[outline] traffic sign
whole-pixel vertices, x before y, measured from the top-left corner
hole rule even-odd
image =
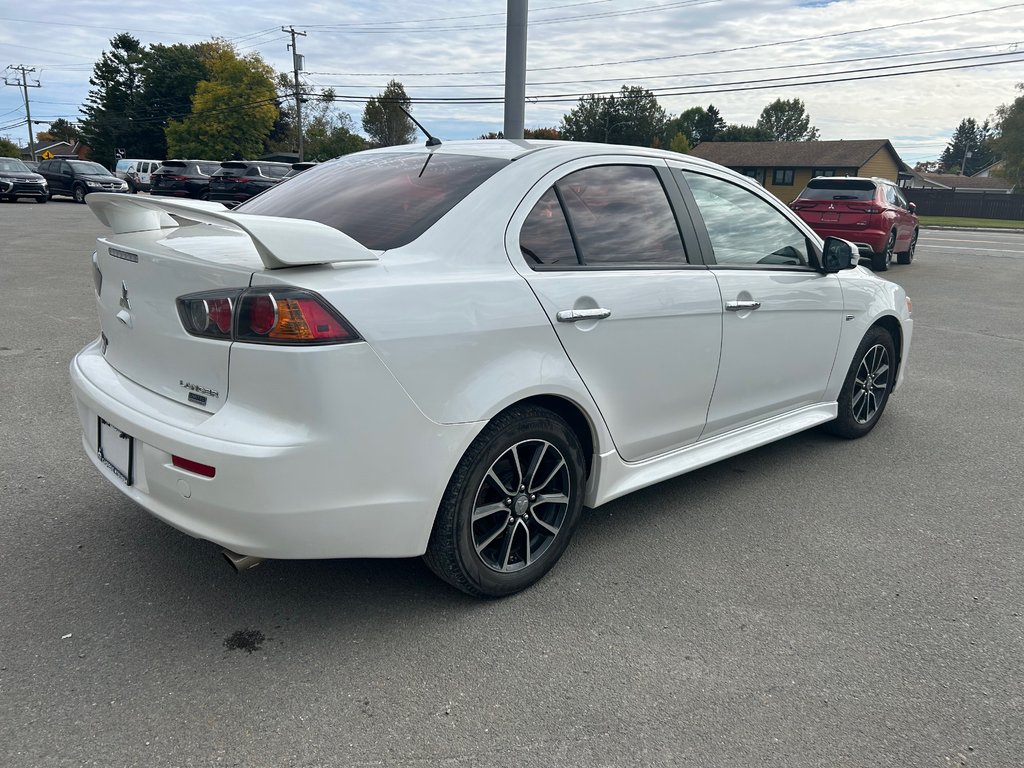
[[[42,159],[47,160],[53,159],[54,156],[53,153],[48,150],[45,150],[40,156]]]

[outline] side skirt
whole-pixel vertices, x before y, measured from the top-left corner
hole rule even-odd
[[[652,484],[680,475],[781,439],[835,419],[838,412],[837,402],[812,405],[708,439],[663,455],[636,462],[624,462],[615,450],[596,456],[585,502],[587,507],[595,507]]]

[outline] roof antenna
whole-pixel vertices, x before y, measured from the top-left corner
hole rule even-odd
[[[396,104],[401,111],[427,136],[426,147],[439,146],[443,143],[438,139],[430,134],[429,131],[400,104]]]

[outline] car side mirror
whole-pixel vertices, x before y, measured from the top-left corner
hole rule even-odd
[[[913,202],[909,202],[908,204],[908,208],[911,213],[916,213],[917,205]]]
[[[857,246],[850,241],[830,236],[824,240],[822,263],[822,271],[826,273],[833,273],[852,268],[859,264],[860,255]]]

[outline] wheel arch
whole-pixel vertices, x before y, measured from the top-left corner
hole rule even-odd
[[[891,315],[886,315],[878,318],[870,327],[880,327],[886,330],[889,334],[893,341],[894,346],[896,370],[894,374],[894,381],[898,380],[901,365],[903,356],[903,329],[898,319]]]
[[[598,443],[595,429],[591,420],[584,410],[576,403],[562,396],[551,394],[529,396],[508,405],[495,415],[491,420],[514,408],[531,405],[543,408],[556,414],[565,420],[573,431],[580,443],[585,458],[585,474],[588,481],[592,473],[595,448]]]

